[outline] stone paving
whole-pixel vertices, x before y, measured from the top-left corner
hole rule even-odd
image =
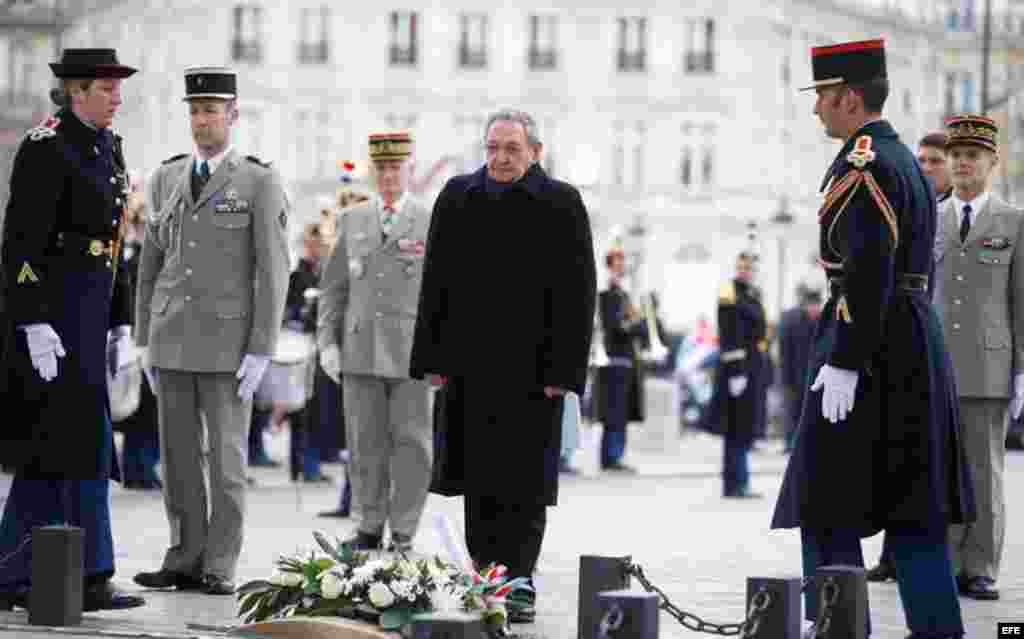
[[[599,474],[596,470],[596,430],[584,439],[585,448],[576,455],[583,474],[563,477],[559,506],[550,510],[548,529],[536,579],[540,595],[536,624],[515,628],[546,639],[576,638],[579,555],[632,556],[679,607],[715,622],[734,622],[742,619],[746,576],[798,575],[800,564],[797,532],[768,530],[770,515],[786,461],[775,441],[762,444],[752,456],[753,488],[766,494],[764,500],[722,500],[719,476],[720,440],[700,433],[666,439],[675,423],[664,422],[633,430],[628,462],[640,469],[637,476]],[[239,567],[240,581],[268,575],[276,554],[310,546],[312,529],[344,537],[354,529],[349,521],[316,519],[315,512],[335,505],[338,486],[290,484],[284,470],[254,470],[258,485],[251,490],[245,544]],[[82,627],[59,631],[89,637],[212,637],[216,634],[187,628],[190,622],[220,627],[237,623],[233,598],[169,592],[147,592],[148,606],[130,611],[87,613]],[[997,621],[1024,621],[1024,545],[1019,531],[1024,524],[1018,498],[1024,478],[1024,454],[1011,452],[1007,463],[1008,529],[1000,602],[961,600],[970,638],[994,637]],[[134,572],[156,569],[169,538],[159,494],[133,492],[114,487],[112,501],[117,567],[116,582],[127,590],[140,591],[130,580]],[[875,638],[902,639],[906,634],[895,583],[869,586]],[[0,613],[0,635],[30,639],[59,636],[54,629],[28,628],[25,612]],[[447,513],[461,531],[461,500],[430,496],[426,522],[435,512]],[[415,539],[419,552],[443,552],[437,532],[425,527]],[[682,639],[696,636],[662,613],[660,637]],[[878,556],[881,536],[865,540],[865,556],[870,563]],[[287,446],[283,437],[272,439],[272,454],[282,459]],[[9,477],[0,475],[0,496],[5,495]],[[668,447],[657,451],[649,444],[668,439]],[[338,468],[326,464],[324,472],[338,474]]]

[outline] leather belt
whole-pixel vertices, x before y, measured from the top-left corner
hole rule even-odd
[[[928,279],[927,275],[908,273],[897,273],[895,278],[896,282],[896,287],[901,290],[909,292],[923,293],[927,291]],[[833,276],[828,279],[831,291],[842,291],[845,278],[844,276]]]

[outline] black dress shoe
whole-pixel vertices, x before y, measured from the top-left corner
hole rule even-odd
[[[235,593],[235,584],[226,578],[219,575],[211,574],[206,574],[203,578],[203,593],[213,595],[231,595]]]
[[[108,581],[88,586],[83,593],[83,611],[88,612],[102,610],[118,610],[139,607],[145,605],[145,599],[140,596],[125,593],[118,590]]]
[[[884,582],[888,580],[896,578],[895,572],[892,565],[888,562],[880,560],[876,566],[866,571],[866,577],[867,581],[876,582]]]
[[[608,464],[602,466],[602,470],[609,472],[628,474],[635,474],[638,472],[633,467],[620,462],[616,462]]]
[[[154,572],[144,572],[136,574],[133,579],[135,583],[144,587],[154,589],[158,589],[175,588],[179,590],[198,590],[204,587],[204,583],[199,577],[165,569]]]
[[[763,497],[763,494],[752,491],[748,488],[743,488],[745,489],[729,490],[724,492],[722,497],[728,498],[751,499],[759,499]]]
[[[10,611],[16,607],[24,609],[28,609],[28,595],[29,591],[27,587],[21,587],[13,589],[0,591],[0,611]]]
[[[998,600],[1000,597],[999,591],[995,586],[995,581],[990,578],[982,576],[965,577],[961,586],[960,582],[961,577],[958,577],[958,584],[961,594],[972,599],[985,601]]]
[[[382,535],[366,533],[358,530],[354,536],[342,542],[342,545],[354,551],[368,551],[381,549],[382,545]]]
[[[351,513],[350,509],[346,509],[338,508],[339,509],[332,510],[322,511],[317,514],[318,517],[333,518],[349,518]]]

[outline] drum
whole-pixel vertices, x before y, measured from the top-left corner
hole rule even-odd
[[[302,409],[312,394],[315,365],[315,342],[312,335],[286,329],[282,329],[279,335],[276,351],[259,386],[255,393],[254,402],[257,409],[266,410],[278,407],[289,413]]]

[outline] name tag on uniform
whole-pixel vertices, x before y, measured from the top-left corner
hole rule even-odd
[[[214,206],[215,213],[235,213],[246,212],[250,209],[248,201],[238,198],[238,193],[233,190],[228,190],[225,195],[225,199]]]

